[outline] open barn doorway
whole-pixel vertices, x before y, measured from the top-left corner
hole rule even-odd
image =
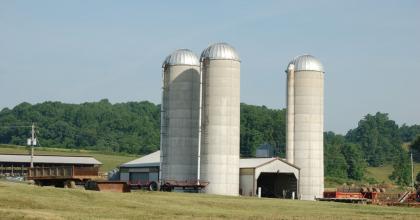
[[[257,182],[257,189],[261,186],[261,197],[278,198],[292,198],[293,192],[296,198],[297,192],[297,179],[293,173],[270,173],[264,172],[259,175]]]

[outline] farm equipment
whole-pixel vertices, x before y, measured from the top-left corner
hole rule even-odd
[[[128,184],[129,188],[133,190],[138,190],[145,189],[149,191],[157,191],[158,189],[158,183],[154,181],[143,181],[139,180],[137,181],[129,181]]]
[[[322,201],[329,201],[349,203],[358,203],[367,204],[378,203],[378,194],[385,192],[385,190],[381,188],[369,188],[361,187],[363,188],[353,187],[344,187],[336,189],[336,191],[328,191],[324,192],[324,198],[320,198],[317,200]]]
[[[100,178],[99,173],[99,167],[81,167],[73,165],[69,166],[58,166],[42,167],[38,167],[28,168],[29,172],[27,178],[28,180],[32,180],[38,185],[43,186],[52,185],[58,187],[65,187],[74,188],[77,183],[83,183],[90,180]]]
[[[161,186],[161,191],[168,191],[166,192],[176,191],[180,190],[184,192],[199,192],[206,187],[209,183],[208,181],[187,180],[183,181],[171,180],[165,180]]]
[[[85,189],[90,190],[100,191],[109,192],[129,192],[131,191],[127,183],[128,182],[120,181],[88,181],[85,185]]]

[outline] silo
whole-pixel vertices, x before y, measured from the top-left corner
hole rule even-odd
[[[205,188],[205,192],[210,194],[235,195],[239,195],[239,151],[240,129],[240,61],[239,56],[235,49],[226,43],[217,43],[210,46],[202,52],[201,56],[202,74],[202,122],[201,155],[201,179],[209,181],[209,185]]]
[[[199,96],[200,83],[200,63],[198,58],[192,51],[185,49],[181,49],[175,51],[166,58],[162,65],[163,69],[162,103],[161,110],[161,180],[197,180],[197,175],[198,122],[200,95]]]
[[[303,55],[297,57],[290,62],[287,70],[288,80],[288,99],[287,107],[288,111],[287,128],[287,137],[294,139],[287,142],[287,149],[293,149],[293,154],[289,152],[287,156],[293,158],[286,158],[300,168],[299,195],[302,200],[312,200],[323,197],[324,185],[323,143],[324,103],[323,87],[324,85],[324,72],[322,64],[314,57],[310,55]]]

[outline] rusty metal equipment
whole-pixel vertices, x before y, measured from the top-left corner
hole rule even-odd
[[[170,192],[176,190],[182,189],[182,191],[187,192],[187,191],[194,192],[199,192],[206,187],[209,183],[208,181],[204,181],[200,180],[201,181],[193,180],[178,181],[174,180],[166,180],[161,186],[161,191],[165,191]]]
[[[99,178],[99,167],[81,167],[73,165],[69,166],[61,166],[39,167],[28,168],[29,172],[27,178],[29,180],[34,180],[36,184],[42,186],[49,185],[53,185],[57,187],[61,187],[72,186],[77,182],[86,182],[86,181]]]
[[[121,181],[88,181],[85,186],[85,189],[90,190],[92,190],[104,192],[118,192],[122,193],[129,192],[131,191],[129,185],[128,186],[127,182]]]
[[[340,187],[342,188],[337,188],[336,191],[326,191],[323,193],[324,197],[317,200],[322,201],[332,201],[337,202],[354,203],[373,204],[378,203],[378,194],[385,191],[384,189],[367,187],[369,188],[347,187]]]
[[[150,191],[157,191],[158,189],[158,183],[154,181],[144,181],[139,180],[135,181],[128,181],[129,188],[133,190],[145,190],[143,189]]]

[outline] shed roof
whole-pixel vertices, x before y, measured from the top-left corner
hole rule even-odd
[[[128,162],[121,165],[120,167],[145,167],[156,166],[160,166],[160,151],[155,151],[157,152],[152,153],[134,160]]]
[[[33,160],[34,163],[40,163],[63,164],[79,164],[94,165],[98,165],[102,164],[101,162],[90,156],[67,156],[47,155],[34,155]],[[30,155],[12,154],[0,154],[0,162],[17,163],[30,163],[31,159]]]
[[[274,158],[244,158],[240,159],[240,168],[255,168],[260,167],[264,165],[272,162],[278,160],[284,163],[297,169],[301,169],[300,168],[290,163],[283,159],[276,157],[272,157]]]
[[[160,151],[156,151],[156,152],[150,154],[134,160],[121,165],[120,167],[145,167],[156,166],[160,166]],[[295,168],[299,169],[298,167],[280,158],[274,157],[276,158],[244,158],[240,159],[240,168],[256,168],[273,161],[278,160]]]

